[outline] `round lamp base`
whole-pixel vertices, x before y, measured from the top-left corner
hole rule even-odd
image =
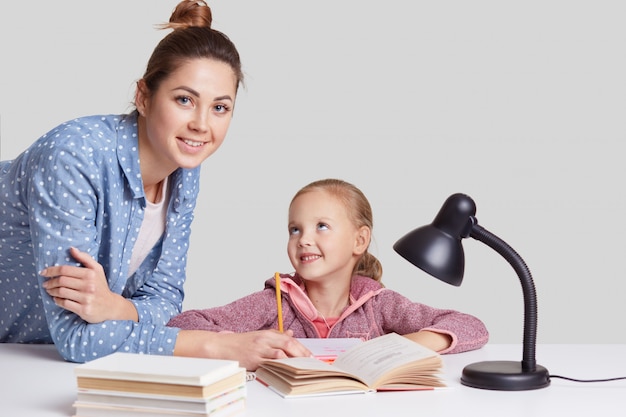
[[[546,368],[536,364],[536,369],[532,371],[522,370],[522,362],[506,361],[488,361],[484,362],[479,362],[466,366],[463,370],[461,380],[461,384],[471,387],[483,389],[508,391],[531,390],[547,387],[550,383],[549,374]]]

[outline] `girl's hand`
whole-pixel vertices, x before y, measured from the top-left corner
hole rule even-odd
[[[133,304],[121,296],[110,291],[103,267],[87,253],[74,248],[70,248],[70,253],[83,267],[65,265],[48,267],[42,271],[41,275],[49,279],[42,284],[44,288],[53,299],[57,305],[80,316],[84,320],[90,323],[97,323],[106,320],[138,320],[137,312]]]

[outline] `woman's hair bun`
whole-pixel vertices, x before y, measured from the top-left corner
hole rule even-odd
[[[212,23],[212,13],[210,8],[204,0],[182,0],[175,8],[170,18],[168,23],[159,26],[163,29],[182,29],[190,27],[205,27],[210,28]]]

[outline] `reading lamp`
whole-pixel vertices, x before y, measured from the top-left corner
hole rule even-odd
[[[535,355],[537,323],[537,304],[535,288],[531,274],[523,259],[506,243],[479,225],[475,217],[476,205],[470,197],[460,193],[449,196],[432,223],[418,228],[410,232],[397,241],[393,247],[396,252],[413,264],[433,276],[451,285],[460,286],[463,278],[465,260],[461,242],[463,238],[471,237],[486,244],[505,258],[518,274],[522,286],[524,301],[523,357],[521,362],[511,361],[488,361],[471,364],[463,369],[461,383],[467,386],[484,389],[513,391],[538,389],[550,385],[548,369],[536,364]]]

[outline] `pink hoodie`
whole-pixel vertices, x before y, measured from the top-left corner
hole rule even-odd
[[[367,277],[353,276],[350,295],[351,303],[332,327],[327,337],[332,338],[356,337],[365,340],[393,332],[403,335],[421,330],[427,330],[447,334],[452,337],[451,347],[439,353],[456,353],[480,348],[488,342],[488,331],[480,320],[473,316],[452,310],[438,309],[422,304],[413,302],[397,292],[384,288],[379,282]],[[251,294],[224,306],[198,310],[188,310],[171,319],[168,326],[184,329],[243,332],[278,328],[275,282],[274,278],[266,280],[264,290]],[[282,305],[284,330],[291,329],[297,338],[319,338],[320,336],[312,321],[319,314],[305,292],[301,277],[284,273],[281,277]]]

